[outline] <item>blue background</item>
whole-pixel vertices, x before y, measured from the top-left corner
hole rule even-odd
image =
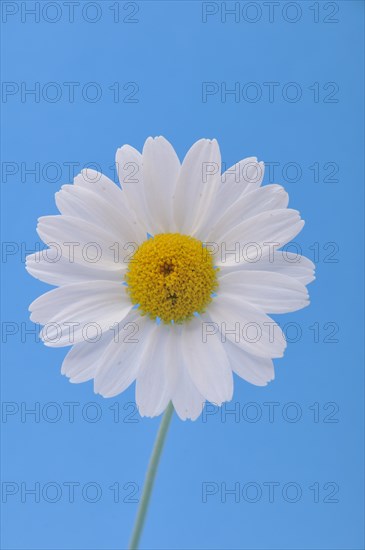
[[[2,545],[3,549],[119,549],[127,545],[137,507],[128,495],[141,483],[160,419],[141,419],[133,411],[134,387],[111,401],[94,395],[91,383],[72,385],[59,372],[66,349],[48,349],[24,331],[32,328],[27,311],[30,301],[50,288],[25,273],[22,249],[34,250],[38,239],[35,229],[38,216],[56,213],[54,194],[63,183],[71,182],[65,162],[79,163],[76,172],[87,163],[96,161],[110,178],[116,148],[127,142],[140,149],[148,135],[164,135],[173,143],[181,159],[193,142],[201,137],[217,137],[227,166],[249,155],[278,164],[273,181],[283,184],[290,195],[290,206],[300,210],[307,224],[298,239],[305,254],[317,262],[317,280],[310,286],[311,307],[279,319],[301,327],[301,338],[289,345],[284,358],[276,361],[276,381],[261,389],[236,379],[233,403],[239,417],[216,412],[193,423],[173,419],[140,547],[148,549],[363,549],[363,372],[362,368],[363,186],[362,157],[363,83],[362,1],[327,3],[300,2],[300,19],[293,24],[296,13],[281,2],[271,23],[263,2],[256,23],[254,10],[222,21],[222,3],[210,3],[217,12],[203,22],[201,2],[140,1],[137,14],[133,3],[120,2],[120,22],[113,22],[112,1],[96,3],[103,14],[94,24],[82,18],[81,5],[75,8],[75,22],[69,23],[66,7],[60,2],[61,20],[50,24],[56,13],[52,8],[37,22],[28,14],[22,23],[20,12],[3,20],[3,80],[29,86],[57,82],[63,91],[59,101],[49,102],[52,90],[38,101],[19,93],[3,98],[3,124],[6,137],[2,152],[5,171],[14,166],[18,173],[2,176],[2,236],[13,250],[3,260],[2,472],[3,482]],[[202,81],[228,85],[256,82],[263,95],[257,102],[227,96],[225,103],[218,92],[202,101]],[[88,82],[97,82],[103,93],[100,100],[93,103],[82,98],[81,89]],[[49,162],[58,164],[61,173],[26,175],[23,170],[40,163],[41,171]],[[288,82],[296,82],[303,94],[297,102],[289,102],[281,93]],[[21,482],[29,489],[37,482],[46,493],[36,503],[33,495],[22,495]],[[94,504],[92,487],[85,500],[81,491],[89,481],[97,484],[103,495]],[[303,171],[298,182],[283,169],[288,162],[296,162]],[[64,82],[79,82],[74,102],[69,102]],[[202,502],[202,483],[210,482],[217,492]],[[70,503],[65,482],[77,482],[74,502]],[[109,85],[121,83],[120,101],[115,103]],[[75,422],[69,422],[66,402],[75,402]],[[293,486],[283,487],[292,481],[302,494],[297,502],[291,502]],[[120,483],[120,502],[115,504],[110,486]],[[278,82],[272,102],[264,82]],[[271,503],[266,482],[279,482]],[[132,81],[137,102],[126,102],[132,89],[122,87]],[[224,495],[224,483],[229,490],[237,484],[240,496]],[[273,422],[268,416],[268,401],[277,403]],[[89,403],[98,403],[101,420],[90,422],[96,409]],[[20,411],[40,406],[39,418]],[[327,82],[333,82],[339,89],[328,98]],[[58,502],[50,503],[57,487],[63,490]],[[319,182],[309,167],[319,162]],[[11,481],[18,493],[5,497]],[[315,98],[312,86],[316,83],[320,94]],[[19,332],[9,336],[8,331],[17,326]],[[60,419],[50,422],[57,409]],[[119,405],[120,421],[113,417]],[[92,6],[86,17],[95,18]]]

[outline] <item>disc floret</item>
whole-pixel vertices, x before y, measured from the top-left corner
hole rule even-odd
[[[127,290],[133,303],[139,310],[141,314],[165,323],[182,323],[189,320],[195,315],[203,313],[212,299],[212,294],[217,290],[217,271],[214,266],[213,257],[201,241],[193,237],[176,233],[166,233],[157,235],[143,242],[136,251],[131,259],[126,276]]]

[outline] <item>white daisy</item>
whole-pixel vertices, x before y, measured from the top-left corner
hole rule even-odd
[[[64,360],[61,372],[77,383],[93,379],[95,392],[107,397],[116,396],[136,380],[136,401],[142,416],[160,415],[171,400],[180,419],[197,419],[206,400],[219,404],[231,400],[233,392],[233,372],[254,385],[265,385],[274,378],[273,358],[282,357],[286,345],[282,330],[267,314],[291,312],[309,304],[306,285],[314,279],[314,266],[307,258],[278,250],[300,233],[304,223],[298,212],[287,208],[289,196],[280,185],[261,186],[265,165],[253,158],[243,160],[222,174],[218,141],[201,139],[192,146],[181,164],[171,144],[164,137],[147,138],[142,153],[127,145],[117,150],[116,159],[121,188],[103,175],[91,170],[84,171],[74,179],[74,185],[64,185],[56,195],[56,203],[61,215],[40,217],[37,232],[49,248],[27,257],[27,269],[36,278],[58,287],[35,300],[30,307],[32,321],[45,325],[41,335],[48,346],[73,346]]]

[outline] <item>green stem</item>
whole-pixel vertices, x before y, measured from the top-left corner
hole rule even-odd
[[[153,487],[158,466],[165,440],[174,409],[171,401],[165,411],[159,428],[148,467],[141,499],[132,535],[129,546],[129,550],[137,550],[144,523]]]

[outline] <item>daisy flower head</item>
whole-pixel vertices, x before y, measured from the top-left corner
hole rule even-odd
[[[170,142],[163,137],[147,138],[141,153],[127,144],[117,150],[116,163],[120,186],[102,174],[89,169],[82,171],[71,185],[64,185],[55,196],[60,215],[40,217],[37,232],[48,248],[27,257],[26,268],[34,277],[57,287],[38,298],[30,306],[31,320],[44,325],[41,335],[45,345],[56,347],[73,345],[62,364],[62,372],[74,383],[94,380],[94,391],[106,397],[116,396],[136,381],[136,400],[141,416],[159,416],[171,401],[180,419],[197,419],[206,400],[219,405],[233,398],[233,372],[252,384],[264,386],[275,377],[272,359],[283,355],[286,344],[282,329],[267,315],[298,310],[309,304],[306,285],[314,279],[314,265],[306,257],[280,249],[300,233],[304,224],[297,211],[288,208],[288,195],[280,185],[261,185],[265,166],[255,158],[246,158],[224,172],[217,140],[201,139],[192,146],[181,164]]]

